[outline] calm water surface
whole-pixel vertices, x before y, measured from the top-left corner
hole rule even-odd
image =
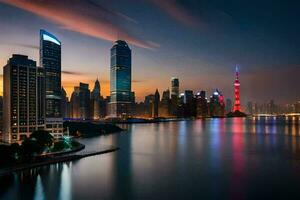
[[[300,199],[300,134],[299,125],[289,125],[279,124],[275,121],[265,124],[244,119],[210,119],[205,120],[173,122],[156,124],[136,124],[127,126],[128,131],[118,134],[85,139],[80,140],[90,149],[105,145],[115,145],[122,148],[117,152],[86,158],[77,161],[47,166],[21,172],[10,176],[0,177],[0,199],[76,199],[80,200],[91,199],[217,199]]]

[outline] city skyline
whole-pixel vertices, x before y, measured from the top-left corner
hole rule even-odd
[[[296,24],[291,28],[281,31],[285,23],[294,24],[293,18],[289,17],[296,12],[291,5],[286,4],[280,7],[276,2],[266,11],[267,3],[261,3],[261,8],[254,14],[254,8],[250,5],[247,9],[234,1],[228,5],[212,5],[208,3],[202,3],[207,10],[199,17],[200,4],[194,1],[183,3],[168,0],[163,3],[156,1],[123,1],[120,5],[99,1],[80,2],[75,5],[71,5],[71,1],[57,2],[43,1],[43,5],[35,1],[31,1],[23,5],[18,0],[10,1],[0,0],[1,17],[0,62],[4,67],[8,58],[14,53],[27,55],[39,63],[38,40],[37,32],[43,27],[58,37],[62,42],[62,84],[70,97],[74,86],[78,85],[78,80],[92,85],[95,80],[99,78],[104,96],[109,95],[109,50],[113,41],[119,38],[127,40],[133,51],[132,60],[133,90],[138,101],[142,101],[145,96],[155,91],[156,87],[161,92],[170,87],[169,78],[175,76],[181,80],[181,91],[190,89],[196,92],[202,90],[212,92],[216,88],[220,89],[226,98],[233,98],[232,77],[232,66],[237,64],[241,65],[242,97],[241,101],[244,106],[249,101],[265,102],[272,99],[280,103],[288,103],[299,99],[297,74],[299,70],[299,58],[295,49],[300,41],[296,37],[300,27]],[[71,17],[77,12],[79,22],[88,22],[85,32],[62,20],[61,10],[67,7],[72,7],[74,11],[68,11]],[[89,27],[95,23],[95,16],[99,18],[99,24],[95,24],[95,30],[104,27],[102,32],[91,33]],[[153,12],[163,19],[155,24],[152,19]],[[267,17],[260,23],[259,18],[270,13],[277,13],[273,18]],[[146,11],[142,14],[129,5],[138,5]],[[87,15],[86,10],[78,8],[83,4],[91,9],[91,15]],[[230,5],[241,7],[241,11],[233,10],[228,9]],[[166,27],[155,32],[155,27],[162,25]],[[189,16],[186,9],[194,5]],[[287,33],[291,41],[283,40]],[[218,20],[220,16],[226,16],[222,22]],[[47,8],[48,12],[43,13],[37,12]],[[263,28],[267,22],[271,25]],[[174,16],[175,11],[181,15]],[[53,6],[57,6],[58,10],[54,10]],[[57,14],[57,18],[53,18],[53,14]],[[33,12],[34,5],[37,9]],[[250,16],[245,16],[244,11]]]

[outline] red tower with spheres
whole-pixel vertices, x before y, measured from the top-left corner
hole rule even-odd
[[[235,73],[236,77],[234,83],[234,87],[235,101],[234,105],[233,112],[240,111],[241,111],[240,98],[240,87],[239,74],[239,70],[238,66],[236,66],[236,70]]]

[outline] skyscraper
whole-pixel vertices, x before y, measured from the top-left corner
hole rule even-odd
[[[174,76],[171,80],[171,101],[170,114],[174,116],[177,116],[178,112],[177,114],[179,95],[179,79],[175,77]]]
[[[80,90],[78,86],[76,86],[75,85],[74,90],[71,96],[70,103],[70,114],[71,118],[75,119],[79,119],[80,117],[80,108],[79,110],[80,104],[80,100],[79,96]]]
[[[235,102],[233,110],[234,112],[239,111],[241,111],[240,100],[240,88],[239,75],[239,71],[238,66],[236,66],[236,69],[235,73],[236,77],[234,83],[234,90],[235,98]]]
[[[198,92],[196,96],[197,112],[197,117],[199,118],[203,118],[208,116],[208,104],[206,96],[206,92],[205,91],[202,91]]]
[[[89,84],[82,83],[80,82],[79,90],[79,94],[80,106],[79,104],[80,112],[80,118],[83,119],[89,119],[91,117],[90,110],[90,96]]]
[[[110,117],[124,117],[131,116],[131,106],[132,102],[131,91],[131,50],[126,42],[121,40],[116,41],[111,49],[111,55],[110,78],[110,98],[109,109]]]
[[[170,91],[168,88],[167,90],[163,92],[161,101],[160,106],[160,108],[159,115],[163,117],[169,117],[170,115]]]
[[[154,95],[154,105],[153,109],[154,107],[153,116],[151,117],[155,118],[159,117],[159,109],[160,95],[158,91],[158,89],[156,89],[156,91]]]
[[[175,77],[172,77],[171,82],[171,97],[174,96],[178,97],[179,95],[179,79]]]
[[[40,30],[40,67],[44,68],[45,80],[45,90],[46,94],[45,103],[46,128],[53,136],[57,138],[61,137],[63,130],[63,125],[62,127],[63,122],[61,108],[61,43],[55,36],[48,32],[44,30]]]
[[[38,129],[44,129],[44,125],[43,114],[39,111],[39,107],[38,103],[42,96],[41,91],[42,91],[39,87],[41,79],[42,79],[39,75],[39,70],[36,66],[36,62],[23,55],[18,55],[14,54],[8,61],[6,66],[4,66],[3,71],[4,82],[3,86],[4,100],[3,98],[4,108],[3,112],[4,116],[4,141],[11,143],[23,140],[27,137],[34,131]]]
[[[97,79],[95,82],[94,88],[93,89],[91,93],[91,115],[92,119],[99,119],[100,117],[100,107],[101,93],[101,89],[99,80]]]

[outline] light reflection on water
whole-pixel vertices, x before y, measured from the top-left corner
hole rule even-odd
[[[236,119],[213,119],[152,124],[143,124],[127,125],[128,131],[118,134],[92,138],[80,139],[86,144],[88,151],[104,145],[115,145],[121,148],[118,152],[91,157],[71,162],[51,165],[21,172],[10,176],[0,177],[0,199],[128,199],[193,199],[197,198],[210,199],[261,199],[280,198],[285,199],[287,193],[291,197],[300,197],[299,189],[300,185],[300,132],[298,123],[283,123],[274,119]]]

